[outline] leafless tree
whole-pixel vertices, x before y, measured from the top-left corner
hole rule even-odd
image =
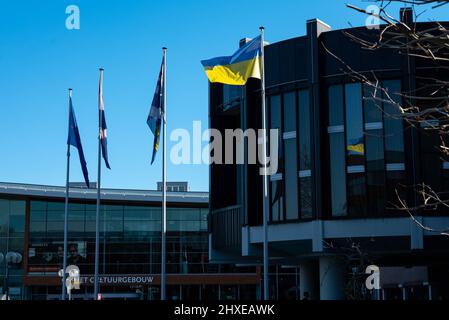
[[[376,106],[384,112],[381,106],[386,103],[397,109],[394,114],[384,115],[390,117],[404,119],[408,125],[416,129],[422,134],[438,134],[440,143],[437,147],[443,161],[449,161],[449,30],[447,25],[434,21],[417,24],[419,16],[426,10],[434,10],[448,4],[449,0],[393,0],[389,1],[369,0],[377,5],[379,10],[375,12],[364,9],[351,4],[346,4],[349,8],[381,22],[378,32],[375,37],[364,37],[360,33],[354,34],[350,31],[344,31],[345,35],[360,46],[364,50],[391,50],[405,56],[408,60],[413,59],[425,61],[434,70],[438,69],[445,72],[425,72],[417,74],[415,78],[417,84],[413,90],[397,92],[392,92],[384,87],[374,71],[368,72],[359,72],[352,68],[349,62],[345,61],[330,50],[324,47],[327,52],[341,63],[343,71],[354,80],[372,89],[370,95],[364,97],[364,99],[373,101]],[[435,192],[431,186],[421,183],[407,188],[418,194],[419,204],[409,205],[404,197],[396,190],[398,200],[394,207],[409,214],[414,223],[425,230],[449,236],[449,228],[436,229],[422,224],[416,217],[417,213],[423,210],[432,210],[449,207],[449,197],[443,192]],[[414,12],[414,21],[406,21],[394,18],[388,11],[389,7],[393,2],[416,6],[421,12]]]

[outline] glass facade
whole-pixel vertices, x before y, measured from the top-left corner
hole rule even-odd
[[[160,250],[161,246],[160,233],[160,208],[139,206],[106,205],[101,207],[100,234],[100,270],[107,274],[137,274],[160,273]],[[185,208],[167,208],[167,273],[196,273],[205,272],[207,248],[207,208],[197,208],[191,209]],[[30,210],[29,272],[48,272],[52,273],[58,270],[62,264],[64,203],[54,202],[30,201]],[[69,204],[69,263],[78,265],[82,274],[91,274],[94,270],[95,227],[96,206],[91,204]]]
[[[161,251],[161,206],[142,205],[126,202],[118,202],[102,205],[100,215],[100,245],[99,258],[100,288],[106,299],[160,299]],[[63,245],[64,201],[31,199],[27,200],[0,199],[0,252],[4,254],[11,251],[22,253],[23,259],[20,265],[14,265],[9,267],[9,295],[11,299],[28,299],[33,300],[60,299],[61,291],[58,271],[62,269],[64,249]],[[232,264],[213,264],[209,262],[208,249],[208,209],[206,203],[200,205],[187,205],[167,206],[167,277],[173,276],[175,280],[167,283],[167,297],[174,300],[221,299],[257,299],[259,282],[255,267],[236,266]],[[68,239],[68,264],[79,267],[82,280],[80,289],[73,292],[75,299],[91,299],[93,290],[93,278],[95,263],[95,226],[96,204],[72,200],[69,204]],[[2,295],[6,271],[4,262],[0,266],[0,293]],[[147,283],[141,282],[149,277],[154,279]],[[119,281],[137,281],[134,285]],[[201,280],[206,276],[210,277],[209,281]]]
[[[347,209],[346,184],[346,159],[345,148],[344,123],[343,86],[339,85],[329,87],[328,97],[329,101],[328,109],[329,115],[329,128],[328,128],[330,148],[330,180],[331,202],[331,210],[332,216],[342,216],[346,215]]]
[[[273,95],[269,97],[269,113],[270,129],[280,129],[279,150],[279,165],[278,173],[271,177],[271,221],[275,222],[293,220],[312,218],[311,154],[311,116],[308,90],[301,90],[288,92],[278,95]]]
[[[382,90],[375,90],[368,86],[357,83],[330,86],[328,90],[328,120],[330,167],[330,189],[331,193],[330,206],[332,216],[374,216],[383,214],[392,207],[392,203],[397,196],[395,191],[400,183],[405,183],[404,137],[403,122],[400,111],[394,103],[399,102],[401,88],[400,81],[390,80],[381,84],[388,94],[382,94]]]
[[[283,102],[284,110],[284,131],[286,134],[283,138],[285,153],[285,178],[286,200],[286,220],[295,220],[299,218],[298,213],[298,175],[297,150],[296,127],[296,92],[285,93]]]
[[[4,199],[0,199],[0,252],[4,255],[9,252],[14,252],[19,253],[24,257],[25,225],[26,205],[25,201],[12,200]],[[19,265],[10,265],[8,272],[8,292],[11,299],[21,299],[23,295],[23,260]],[[4,260],[0,265],[0,293],[2,296],[5,289],[6,264]]]

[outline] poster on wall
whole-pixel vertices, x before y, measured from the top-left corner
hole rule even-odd
[[[29,272],[56,272],[61,268],[63,263],[64,250],[63,241],[59,242],[39,243],[31,243],[29,247],[28,258]],[[86,263],[87,258],[86,253],[86,242],[80,241],[76,242],[68,242],[68,251],[67,262],[69,266],[71,264],[81,266]]]

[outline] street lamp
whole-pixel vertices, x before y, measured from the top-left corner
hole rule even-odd
[[[20,264],[22,260],[22,256],[20,253],[14,252],[9,252],[4,255],[0,252],[0,262],[1,264],[4,260],[5,262],[5,275],[4,280],[3,291],[4,297],[1,299],[7,300],[9,299],[8,290],[9,292],[8,281],[9,269],[11,266]]]

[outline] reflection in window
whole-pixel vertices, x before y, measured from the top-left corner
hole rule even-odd
[[[223,85],[223,111],[225,111],[233,107],[236,107],[240,105],[240,101],[242,93],[242,87],[240,86],[227,85]]]
[[[384,119],[385,141],[385,156],[387,163],[404,163],[404,140],[403,123],[402,116],[398,107],[390,103],[384,103]],[[383,87],[387,90],[389,95],[395,102],[399,103],[401,102],[401,98],[399,94],[401,91],[400,81],[392,80],[383,82]],[[384,100],[387,101],[388,99],[385,95]]]
[[[330,134],[330,153],[331,191],[332,216],[343,216],[347,214],[346,195],[346,173],[345,152],[344,133],[343,132],[339,133]]]
[[[329,87],[329,107],[328,105],[329,113],[329,126],[339,126],[344,125],[343,99],[343,93],[341,85],[337,85]]]
[[[311,124],[310,111],[309,96],[308,91],[304,90],[299,92],[299,111],[298,115],[299,129],[299,141],[300,161],[299,159],[300,166],[299,170],[302,171],[311,169],[311,133],[310,122]]]
[[[372,215],[382,214],[384,212],[385,204],[385,168],[384,155],[383,132],[382,130],[368,130],[365,136],[366,142],[367,189],[369,214]]]
[[[284,136],[285,164],[285,175],[286,217],[287,220],[291,220],[298,219],[298,198],[297,155],[297,145],[296,134],[293,134],[288,136]],[[284,94],[283,104],[284,122],[284,132],[295,133],[296,129],[296,92],[292,92]]]
[[[396,211],[400,204],[399,199],[405,200],[406,194],[406,178],[404,169],[397,171],[387,171],[387,179],[388,183],[387,190],[387,199],[386,208],[387,212]]]
[[[296,139],[284,139],[285,147],[285,175],[286,197],[286,220],[298,219],[298,185],[297,168],[296,145]]]
[[[364,216],[366,212],[366,200],[365,177],[364,173],[353,173],[348,175],[348,200],[349,206],[348,211],[350,216]]]
[[[271,182],[271,199],[272,217],[272,221],[280,221],[283,217],[283,184],[281,178],[280,180],[274,181]]]
[[[405,160],[404,151],[404,132],[402,116],[398,107],[393,104],[384,102],[384,123],[385,145],[385,160],[387,164],[403,164]],[[394,171],[388,170],[386,178],[387,180],[387,202],[386,206],[388,211],[395,210],[395,208],[399,203],[397,192],[402,199],[405,199],[406,193],[407,191],[405,187],[406,181],[406,174],[403,167],[402,170],[396,170]],[[401,104],[402,100],[400,95],[401,91],[401,85],[400,81],[394,80],[384,81],[383,86],[388,92],[389,97],[395,102]],[[389,99],[385,93],[383,97],[384,101],[388,101]]]
[[[161,214],[160,207],[106,205],[101,207],[100,234],[100,270],[105,273],[112,274],[127,274],[156,273],[160,272],[160,222]],[[170,248],[173,259],[170,261],[173,272],[205,272],[207,249],[207,237],[205,233],[207,218],[207,209],[193,208],[171,208],[167,209],[168,226],[167,242],[172,241],[175,245]],[[34,217],[30,224],[29,271],[55,274],[62,260],[63,226],[63,220],[47,219],[51,212],[59,212],[59,203],[36,202],[32,201],[30,207],[30,216]],[[80,268],[82,273],[92,273],[94,268],[95,226],[95,205],[75,205],[70,207],[69,215],[72,219],[69,223],[69,253],[71,257],[68,262],[74,261]],[[19,248],[23,248],[23,241]]]
[[[270,129],[278,129],[279,141],[280,142],[282,142],[282,132],[283,134],[281,127],[281,99],[279,95],[275,95],[275,96],[270,97]],[[279,149],[278,155],[279,159],[278,164],[278,172],[282,172],[282,165],[283,167],[282,158],[282,154],[281,150],[282,146],[282,143],[279,143]]]
[[[329,103],[328,107],[329,111],[329,129],[330,159],[331,207],[332,216],[343,216],[347,214],[346,195],[346,168],[344,130],[343,123],[344,125],[343,94],[343,87],[340,85],[329,87]]]
[[[373,87],[365,85],[364,88],[363,98],[364,102],[364,107],[365,123],[371,123],[382,122],[382,111],[381,92],[380,90],[376,90]]]
[[[360,83],[356,83],[352,84],[345,85],[346,116],[346,129],[347,145],[348,165],[363,165],[364,159],[363,160],[364,152],[363,125],[362,92]]]
[[[296,92],[289,92],[291,93],[284,94],[284,127],[284,132],[291,132],[296,131]]]
[[[311,162],[311,120],[310,111],[309,94],[308,90],[299,91],[299,110],[298,114],[299,132],[299,163],[300,179],[299,177],[300,185],[300,198],[301,218],[306,219],[312,218],[312,193]]]
[[[301,214],[301,218],[304,219],[309,219],[313,217],[312,214],[312,181],[310,176],[306,177],[300,177],[300,188],[301,192],[300,196]]]

